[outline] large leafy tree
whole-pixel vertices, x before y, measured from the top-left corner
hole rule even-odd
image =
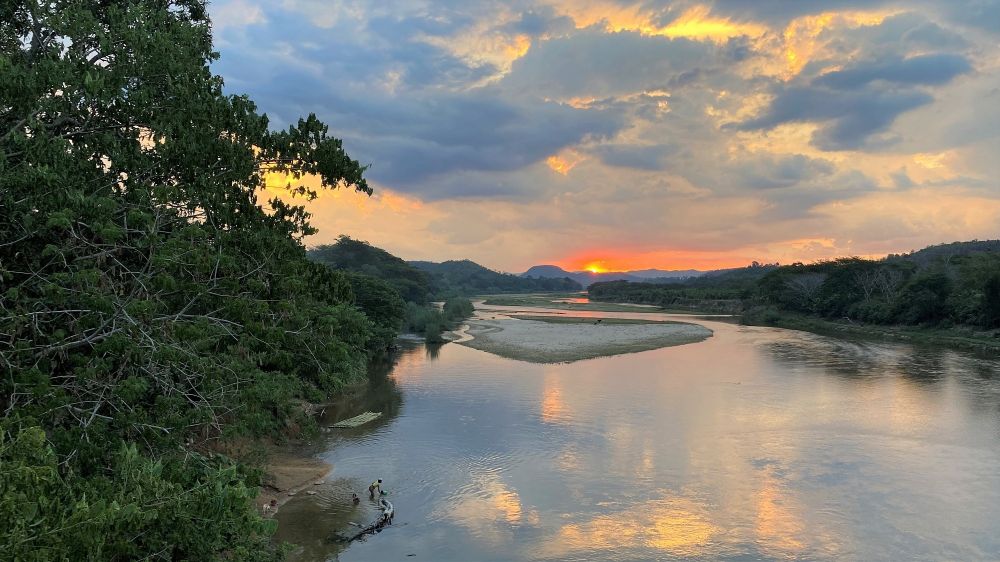
[[[361,375],[372,323],[354,307],[351,286],[343,276],[307,260],[300,239],[312,232],[303,209],[277,198],[266,200],[265,177],[274,171],[291,179],[283,188],[291,195],[317,196],[299,181],[305,175],[319,176],[323,188],[345,187],[369,193],[363,171],[314,115],[276,132],[247,97],[227,95],[208,65],[216,58],[204,0],[16,0],[0,3],[0,371],[0,551],[16,559],[250,559],[270,556],[268,525],[250,509],[255,473],[209,452],[232,434],[257,435],[287,427],[299,415],[296,402],[332,390]]]

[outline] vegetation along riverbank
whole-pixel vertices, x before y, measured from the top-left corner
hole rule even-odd
[[[382,352],[403,323],[403,301],[382,282],[337,271],[308,259],[301,238],[315,231],[294,196],[314,197],[317,189],[341,188],[371,194],[362,165],[350,158],[321,121],[311,115],[275,131],[249,98],[227,94],[209,66],[216,57],[204,2],[13,3],[0,16],[0,81],[4,104],[0,137],[0,360],[5,374],[0,381],[0,553],[17,560],[273,560],[281,555],[270,539],[275,524],[253,504],[264,479],[258,440],[279,441],[315,431],[311,405],[364,378],[368,359]],[[277,175],[287,190],[266,183]],[[305,174],[319,179],[307,186],[301,179]]]
[[[588,288],[590,300],[643,303],[670,308],[680,303],[707,311],[719,303],[742,314],[744,323],[792,328],[831,334],[862,336],[945,345],[958,348],[1000,352],[1000,241],[974,241],[937,245],[904,255],[892,255],[880,260],[847,258],[810,264],[756,265],[669,285],[621,282],[597,283]]]

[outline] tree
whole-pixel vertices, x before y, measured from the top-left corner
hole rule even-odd
[[[313,231],[303,208],[278,198],[263,202],[265,177],[274,172],[288,177],[286,199],[317,196],[300,181],[305,175],[318,175],[324,188],[346,187],[370,194],[360,166],[314,115],[276,132],[247,97],[226,95],[208,66],[215,58],[204,0],[20,0],[0,5],[0,367],[0,455],[29,450],[22,460],[37,478],[3,478],[3,520],[29,522],[0,536],[0,551],[16,559],[251,559],[271,557],[267,524],[250,511],[256,473],[209,452],[217,442],[235,434],[262,435],[304,416],[295,404],[362,377],[372,323],[353,306],[353,290],[344,276],[307,261],[300,239]]]
[[[341,235],[335,244],[321,245],[308,251],[310,258],[337,270],[353,271],[372,277],[377,277],[389,283],[405,301],[420,304],[427,303],[429,296],[429,280],[427,274],[401,259],[364,241],[355,240],[346,235]]]
[[[982,300],[983,318],[983,325],[987,328],[995,328],[1000,327],[1000,271],[992,275],[986,280],[984,284]]]
[[[355,297],[356,304],[376,326],[375,333],[370,342],[370,347],[373,352],[385,351],[392,343],[402,326],[406,313],[406,304],[398,293],[389,283],[378,278],[356,273],[348,273],[347,276],[351,284]]]

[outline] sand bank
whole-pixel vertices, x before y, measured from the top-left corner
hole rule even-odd
[[[703,341],[712,335],[712,331],[700,325],[677,322],[617,322],[607,319],[595,325],[596,318],[560,317],[556,319],[529,319],[507,318],[469,320],[467,334],[473,338],[456,343],[505,357],[539,363],[558,363],[642,351]]]

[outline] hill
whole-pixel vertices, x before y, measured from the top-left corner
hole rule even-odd
[[[698,277],[705,274],[705,271],[695,270],[691,269],[687,270],[671,270],[649,269],[643,270],[631,270],[626,273],[633,276],[645,279],[663,279],[686,278]]]
[[[581,284],[565,276],[526,278],[511,274],[494,271],[470,260],[437,262],[413,261],[408,263],[428,274],[430,279],[432,293],[441,299],[447,296],[504,293],[553,292],[573,292],[582,290]]]
[[[334,269],[354,272],[381,279],[397,290],[402,298],[406,301],[422,304],[427,302],[431,294],[431,282],[428,274],[399,258],[366,242],[354,239],[342,234],[334,244],[322,245],[309,250],[308,255],[311,260],[324,264]]]
[[[704,275],[706,272],[695,270],[683,270],[677,271],[652,269],[622,272],[608,272],[596,273],[589,271],[580,271],[570,272],[554,265],[538,265],[530,268],[520,276],[524,278],[544,279],[549,278],[569,278],[586,287],[594,283],[617,281],[623,281],[657,283],[672,283]]]
[[[930,246],[907,254],[887,256],[886,261],[896,261],[903,260],[912,262],[922,266],[926,266],[939,260],[947,261],[956,257],[985,253],[991,253],[1000,255],[1000,240],[975,240],[971,241],[946,243]]]
[[[714,273],[669,286],[646,283],[603,283],[589,286],[591,300],[653,304],[670,307],[706,308],[725,303],[733,309],[744,308],[744,322],[796,327],[797,318],[809,318],[851,325],[876,325],[958,331],[971,336],[982,332],[993,339],[1000,335],[1000,307],[1000,241],[974,241],[935,245],[906,254],[871,260],[851,257],[808,264],[798,263],[784,266],[755,264],[747,268]]]

